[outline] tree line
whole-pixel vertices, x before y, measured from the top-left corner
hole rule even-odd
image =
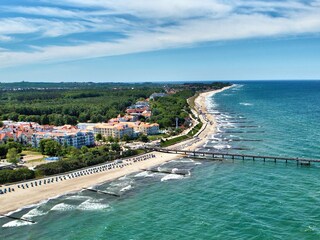
[[[0,99],[0,120],[26,121],[37,122],[44,125],[48,124],[60,126],[60,125],[69,124],[75,125],[79,122],[102,122],[115,117],[120,113],[124,113],[125,109],[136,102],[139,98],[148,98],[154,92],[162,90],[157,87],[147,87],[143,89],[67,89],[54,89],[43,91],[37,90],[15,91],[6,91],[2,93]]]
[[[33,170],[24,167],[13,170],[0,170],[0,184],[15,182],[46,176],[63,173],[82,168],[87,167],[121,158],[132,156],[138,154],[138,150],[131,150],[121,151],[120,145],[117,143],[91,148],[85,147],[85,146],[80,149],[68,146],[63,146],[53,140],[41,140],[39,151],[43,154],[53,156],[59,156],[60,160],[39,165]]]

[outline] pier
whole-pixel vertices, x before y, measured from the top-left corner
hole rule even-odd
[[[0,215],[3,217],[10,218],[8,219],[18,220],[31,223],[37,223],[35,221],[27,219],[15,217],[6,215]]]
[[[291,157],[273,156],[256,155],[231,153],[212,152],[204,151],[193,151],[177,149],[157,148],[146,148],[149,150],[167,153],[178,154],[182,154],[187,156],[185,157],[199,157],[208,159],[219,160],[228,160],[257,161],[261,161],[265,162],[268,161],[275,162],[275,163],[280,161],[286,163],[290,162],[294,162],[298,165],[305,166],[310,166],[312,162],[313,163],[320,163],[320,159],[315,159],[295,158]]]
[[[166,171],[165,169],[164,171],[155,169],[141,169],[142,171],[146,171],[158,173],[172,174],[185,176],[189,174],[188,173],[178,172]]]

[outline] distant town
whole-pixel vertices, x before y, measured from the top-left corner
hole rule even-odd
[[[157,97],[163,97],[167,95],[163,93],[154,93],[146,101],[139,101],[126,109],[126,114],[122,116],[120,114],[115,118],[110,119],[104,123],[79,123],[75,126],[71,125],[56,126],[52,125],[41,125],[35,122],[17,122],[9,120],[2,121],[2,126],[0,129],[0,143],[6,143],[11,139],[24,145],[29,145],[35,148],[38,148],[42,139],[51,139],[56,141],[62,145],[71,146],[78,148],[85,146],[95,146],[95,140],[94,136],[100,136],[106,138],[111,137],[118,140],[124,139],[133,139],[138,138],[140,134],[149,135],[155,135],[159,133],[159,124],[143,122],[139,121],[139,117],[150,118],[152,114],[149,103],[149,99],[153,99]]]
[[[12,182],[60,173],[124,157],[143,153],[145,144],[168,146],[191,137],[201,128],[202,124],[192,110],[193,100],[198,92],[221,88],[228,85],[228,83],[188,84],[174,84],[163,85],[146,83],[125,85],[121,84],[62,84],[43,85],[23,83],[0,85],[3,92],[0,101],[0,155],[1,159],[0,168],[0,183]]]

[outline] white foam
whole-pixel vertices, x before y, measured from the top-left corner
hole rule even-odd
[[[241,104],[239,105],[248,106],[252,106],[254,104],[250,103],[242,102],[238,104]]]
[[[22,216],[22,218],[29,219],[30,219],[37,216],[41,216],[47,214],[47,212],[44,212],[38,209],[39,208],[35,208],[31,210],[27,213]]]
[[[164,181],[172,180],[176,180],[184,178],[184,176],[180,175],[173,174],[169,174],[167,175],[162,178],[161,179],[162,183]]]
[[[131,180],[127,181],[123,181],[115,182],[110,183],[110,186],[115,187],[123,187],[129,184],[133,183],[133,181]]]
[[[139,173],[134,176],[135,177],[152,177],[155,175],[152,173],[150,173],[146,171]]]
[[[219,145],[212,146],[216,149],[222,149],[231,148],[231,146],[229,145],[217,144]]]
[[[180,160],[174,160],[170,162],[174,162],[185,163],[192,163],[195,161],[191,159],[182,159]]]
[[[71,196],[65,199],[72,200],[79,200],[88,199],[92,198],[88,196],[75,195]]]
[[[127,175],[124,176],[119,178],[118,180],[125,180],[127,177]]]
[[[108,204],[104,204],[97,202],[93,201],[89,199],[89,200],[86,201],[80,204],[77,208],[79,210],[89,211],[100,210],[110,207],[109,206]]]
[[[196,165],[198,165],[203,164],[192,159],[181,159],[179,160],[172,160],[171,162],[186,163],[192,163]]]
[[[7,215],[11,215],[18,212],[22,211],[24,209],[29,209],[35,207],[37,207],[46,203],[50,200],[53,199],[60,197],[58,195],[57,197],[45,199],[45,200],[39,202],[39,203],[27,205],[22,208],[17,209],[8,213],[7,214]]]
[[[51,208],[52,211],[67,211],[71,210],[75,208],[75,206],[69,204],[61,203],[59,204],[58,204]]]
[[[173,168],[171,172],[174,173],[175,173],[180,169],[176,168]]]
[[[232,126],[232,127],[236,126],[234,123],[226,122],[223,123],[218,125],[223,126]]]
[[[132,185],[129,185],[125,187],[120,190],[120,192],[124,192],[129,190],[133,188]]]
[[[11,221],[3,225],[2,227],[6,228],[11,227],[17,227],[29,225],[31,225],[34,223],[18,220],[13,220],[15,221]]]

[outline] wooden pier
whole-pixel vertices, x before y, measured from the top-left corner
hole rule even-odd
[[[305,166],[310,166],[312,162],[313,163],[320,163],[320,159],[315,159],[295,158],[289,157],[271,156],[257,155],[230,153],[215,152],[199,151],[191,151],[178,149],[156,148],[147,148],[148,150],[161,152],[168,153],[179,154],[183,154],[187,156],[185,157],[200,157],[208,159],[219,160],[240,160],[244,161],[246,160],[255,161],[259,160],[264,162],[269,161],[275,162],[275,163],[280,161],[286,163],[290,162],[294,162],[298,165]]]

